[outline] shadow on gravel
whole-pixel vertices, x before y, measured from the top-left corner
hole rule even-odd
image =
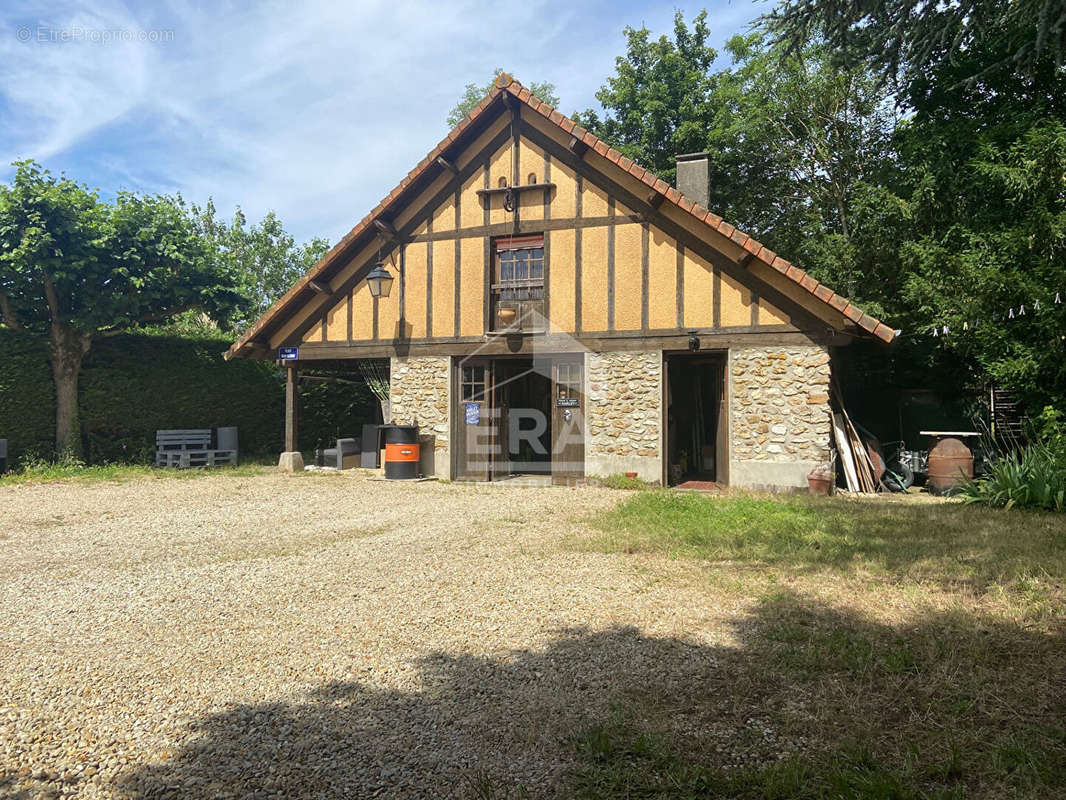
[[[836,797],[989,796],[1041,792],[1066,779],[1066,690],[1063,637],[977,617],[931,614],[914,626],[885,626],[787,593],[765,600],[737,629],[739,647],[708,647],[670,638],[650,638],[631,628],[564,631],[542,651],[516,651],[499,658],[436,656],[422,661],[423,690],[413,693],[387,691],[354,681],[325,685],[298,704],[267,703],[241,706],[196,721],[190,743],[166,761],[138,767],[119,778],[119,794],[128,797],[586,797]]]

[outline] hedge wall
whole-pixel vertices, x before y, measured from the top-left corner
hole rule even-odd
[[[273,363],[240,359],[227,362],[220,355],[230,342],[224,339],[143,334],[97,340],[85,361],[79,384],[79,399],[84,459],[93,463],[112,461],[149,462],[153,455],[156,429],[238,426],[241,451],[246,456],[274,456],[282,449],[284,404],[284,377]],[[9,439],[9,456],[12,464],[28,453],[50,454],[54,446],[54,395],[46,343],[0,329],[0,437]],[[305,452],[339,433],[358,432],[362,423],[376,421],[377,402],[356,374],[349,376],[356,384],[308,383],[301,387],[300,443]]]

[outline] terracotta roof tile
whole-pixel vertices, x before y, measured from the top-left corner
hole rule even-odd
[[[665,182],[629,159],[623,157],[585,129],[534,97],[531,92],[505,72],[494,81],[494,87],[396,188],[331,249],[326,255],[259,319],[228,351],[228,357],[237,354],[251,341],[306,288],[307,284],[335,261],[350,243],[367,230],[372,220],[397,198],[410,183],[432,165],[446,147],[455,142],[476,117],[482,113],[503,90],[508,92],[567,132],[602,154],[611,154],[610,160],[635,178],[664,195],[675,206],[694,215],[739,243],[736,228],[707,210],[700,208],[672,187],[660,188]],[[866,314],[749,236],[742,245],[746,250],[790,279],[882,340],[889,343],[894,339],[895,333],[891,328]]]

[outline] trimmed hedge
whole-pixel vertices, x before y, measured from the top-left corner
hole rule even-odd
[[[150,463],[154,454],[156,429],[237,426],[243,456],[273,456],[282,449],[284,425],[284,377],[274,363],[241,359],[225,362],[220,355],[229,343],[226,339],[140,334],[97,340],[85,361],[79,383],[79,403],[84,459],[91,463],[117,462]],[[54,390],[45,342],[0,329],[0,437],[9,439],[9,459],[13,465],[26,454],[49,455],[54,449]],[[300,443],[305,452],[340,433],[359,432],[362,423],[376,421],[377,401],[355,373],[350,384],[313,382],[301,387]]]

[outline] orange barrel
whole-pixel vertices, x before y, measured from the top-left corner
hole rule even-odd
[[[390,425],[383,426],[385,442],[385,478],[390,479],[414,479],[418,477],[418,469],[420,454],[418,426]]]
[[[962,483],[964,479],[973,477],[973,455],[967,445],[959,439],[951,436],[941,436],[930,451],[928,461],[928,485],[938,493],[948,492]]]

